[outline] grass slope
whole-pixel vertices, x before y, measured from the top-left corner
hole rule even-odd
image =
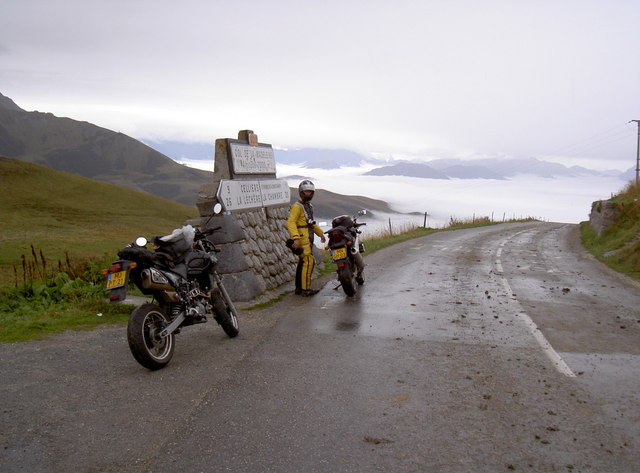
[[[23,161],[0,157],[0,180],[3,184],[3,196],[0,202],[0,212],[2,219],[0,230],[0,287],[12,286],[15,280],[14,265],[21,271],[21,262],[23,255],[30,258],[34,246],[37,254],[41,251],[50,264],[55,264],[56,260],[64,261],[68,252],[70,259],[92,257],[115,258],[117,250],[139,235],[149,236],[167,233],[187,220],[199,216],[196,208],[121,187]]]
[[[625,189],[611,199],[615,206],[618,216],[615,222],[610,225],[599,237],[587,221],[581,224],[583,244],[594,256],[612,268],[640,281],[640,186],[630,183]]]

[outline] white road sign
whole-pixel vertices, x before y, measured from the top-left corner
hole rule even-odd
[[[217,193],[218,200],[227,211],[261,207],[271,205],[290,203],[290,190],[287,181],[278,179],[258,180],[228,180],[222,179],[220,183]]]
[[[233,171],[237,174],[276,174],[276,169],[275,156],[272,148],[265,146],[252,146],[240,143],[231,142],[229,143],[233,165]]]

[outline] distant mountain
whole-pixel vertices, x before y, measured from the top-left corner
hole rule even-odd
[[[65,118],[59,118],[49,113],[26,112],[7,97],[0,94],[0,156],[41,165],[54,170],[67,172],[139,191],[194,207],[201,185],[212,181],[213,173],[183,166],[156,150],[130,137],[87,123]],[[361,196],[346,196],[319,189],[314,200],[316,217],[325,219],[346,213],[354,213],[361,209],[390,213],[394,212],[385,202]],[[194,154],[182,155],[182,151],[198,152],[206,159],[213,159],[213,145],[195,144],[190,148],[185,148],[185,143],[171,142],[150,142],[155,146],[162,147],[176,159],[183,157],[198,159]],[[292,191],[292,201],[296,194],[297,190]],[[34,188],[33,192],[38,193],[40,189]],[[323,154],[318,152],[317,159]]]
[[[620,178],[627,181],[635,181],[636,177],[636,172],[635,168],[632,167],[619,176],[621,177]]]
[[[443,168],[441,171],[447,176],[451,178],[466,179],[485,179],[504,180],[505,177],[484,166],[474,165],[465,165],[459,164]]]
[[[426,164],[416,163],[408,163],[404,162],[401,163],[374,169],[363,174],[363,175],[380,176],[402,176],[433,179],[450,179],[447,175],[433,168]]]
[[[502,180],[521,174],[533,175],[544,178],[594,176],[628,177],[633,170],[622,172],[616,170],[598,171],[578,166],[568,167],[558,163],[545,161],[536,158],[520,159],[508,159],[492,158],[465,160],[453,158],[424,161],[411,161],[391,159],[387,160],[380,160],[344,150],[324,149],[311,148],[292,151],[276,150],[276,160],[281,163],[301,165],[306,168],[336,169],[347,166],[360,166],[364,164],[376,164],[381,166],[363,174],[380,176],[389,175],[438,179],[454,178],[461,179],[489,179]]]
[[[201,185],[211,182],[213,173],[184,166],[144,144],[126,135],[108,130],[86,122],[57,117],[50,113],[28,112],[20,108],[10,99],[0,94],[0,155],[46,166],[56,170],[71,172],[87,177],[144,192],[188,205],[195,205]]]
[[[343,167],[357,167],[365,163],[383,164],[387,162],[364,156],[350,150],[309,148],[290,150],[274,147],[274,153],[277,164],[296,164],[311,169],[337,169]],[[179,162],[183,160],[208,161],[213,162],[214,148],[213,143],[198,143],[174,141],[162,141],[144,140],[145,144]]]
[[[280,164],[298,165],[308,169],[338,169],[344,167],[358,167],[372,164],[380,167],[365,175],[395,175],[426,178],[487,179],[502,180],[521,174],[531,175],[545,178],[597,176],[617,177],[624,180],[634,179],[635,169],[630,169],[624,172],[617,170],[599,171],[578,166],[568,167],[558,163],[545,161],[536,158],[518,159],[487,158],[483,159],[464,160],[456,158],[450,158],[414,161],[400,160],[391,158],[383,160],[365,156],[350,150],[310,148],[290,150],[274,147],[276,162]],[[213,148],[211,144],[170,141],[168,142],[146,142],[152,147],[179,161],[183,159],[196,160],[212,160]]]
[[[436,179],[456,178],[461,179],[487,179],[502,180],[521,174],[531,175],[546,178],[565,177],[606,176],[621,177],[625,175],[619,171],[612,170],[608,171],[597,171],[578,166],[567,167],[562,164],[544,161],[534,158],[526,159],[480,159],[467,161],[458,159],[439,159],[419,163],[413,162],[409,163],[405,162],[390,165],[375,169],[363,174],[380,176],[389,175]]]
[[[567,167],[558,163],[543,161],[536,158],[520,159],[507,159],[488,158],[469,161],[457,159],[442,159],[427,161],[428,165],[443,172],[451,177],[462,177],[449,174],[448,170],[455,169],[459,172],[462,167],[467,168],[466,177],[461,178],[477,178],[500,179],[508,178],[521,174],[533,175],[544,178],[563,177],[575,177],[591,175],[620,175],[619,171],[597,171],[577,166]],[[477,174],[470,170],[476,168]]]
[[[210,143],[196,142],[184,142],[172,140],[163,141],[147,140],[143,140],[143,143],[176,161],[180,161],[184,159],[208,161],[213,162],[215,147],[213,138]]]
[[[391,213],[398,213],[389,207],[387,203],[383,201],[361,196],[345,195],[335,193],[322,189],[318,189],[314,197],[312,202],[314,209],[314,218],[318,220],[322,219],[329,220],[339,215],[354,215],[360,210],[365,209],[371,212],[371,216],[375,217],[376,212]],[[297,189],[291,188],[292,201],[297,198]]]
[[[284,164],[301,164],[307,168],[334,169],[342,167],[360,167],[364,162],[384,164],[385,162],[366,157],[358,153],[351,151],[339,149],[329,149],[306,148],[302,149],[290,150],[275,149],[276,162]]]

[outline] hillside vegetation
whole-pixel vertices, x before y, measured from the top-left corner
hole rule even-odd
[[[58,261],[92,258],[116,259],[116,251],[139,235],[149,236],[166,234],[187,220],[199,216],[196,208],[136,191],[23,161],[0,157],[0,180],[3,184],[3,196],[0,200],[0,212],[2,219],[0,230],[0,287],[13,286],[16,279],[14,266],[18,272],[18,279],[22,279],[22,258],[31,259],[34,251],[39,260],[42,253],[50,268],[56,267]]]
[[[640,280],[640,187],[634,183],[630,183],[625,189],[611,199],[614,205],[618,217],[599,237],[587,222],[582,222],[582,230],[583,244],[597,258],[612,268],[618,271]]]
[[[195,205],[200,187],[210,182],[213,173],[180,165],[175,161],[129,136],[88,123],[67,118],[57,117],[50,113],[28,112],[20,108],[10,99],[0,94],[0,155],[46,166],[55,170],[71,172],[94,179],[145,192],[188,205]]]

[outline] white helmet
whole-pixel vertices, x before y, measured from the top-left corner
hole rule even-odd
[[[313,193],[307,200],[303,194],[304,191],[311,191],[315,194],[315,187],[313,183],[309,180],[304,180],[299,184],[298,188],[299,194],[302,200],[305,201],[309,201],[313,197]]]

